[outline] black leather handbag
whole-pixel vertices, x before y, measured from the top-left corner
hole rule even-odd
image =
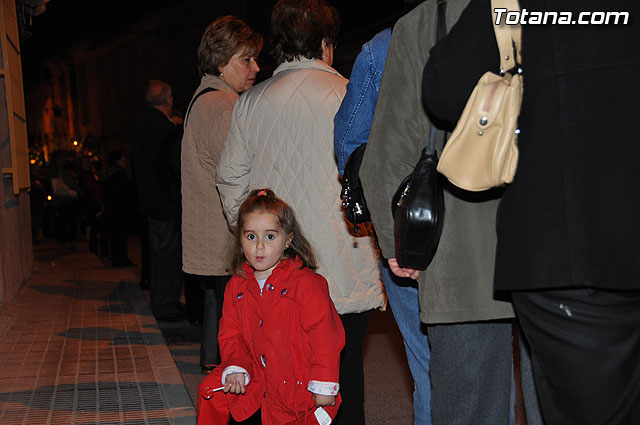
[[[346,162],[344,172],[342,178],[342,190],[341,195],[344,212],[346,219],[353,225],[356,232],[358,224],[370,222],[370,215],[366,205],[363,191],[359,176],[359,170],[366,147],[366,143],[362,144],[351,153]]]
[[[445,207],[444,202],[443,186],[444,182],[437,170],[438,157],[435,149],[436,127],[431,123],[429,131],[429,143],[424,149],[412,173],[403,180],[392,199],[392,212],[394,219],[394,234],[396,259],[400,267],[425,270],[435,255],[442,231]],[[441,38],[446,32],[445,13],[446,1],[438,2],[438,12],[437,39]]]
[[[399,266],[420,270],[425,270],[434,257],[442,231],[445,205],[444,201],[442,177],[437,173],[437,153],[425,147],[422,152],[421,156],[412,173],[404,179],[398,188],[392,200],[392,210],[394,221],[395,255]]]

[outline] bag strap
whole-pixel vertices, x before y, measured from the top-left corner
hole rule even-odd
[[[521,54],[521,24],[511,25],[507,25],[503,13],[503,19],[499,24],[495,23],[498,15],[495,11],[496,8],[506,9],[510,12],[521,10],[517,0],[491,0],[491,11],[492,21],[497,43],[500,53],[500,73],[503,74],[507,71],[512,69],[522,63]],[[514,55],[514,48],[515,50],[515,58]]]
[[[437,8],[436,40],[436,42],[445,36],[447,32],[446,21],[446,7],[447,3],[446,0],[438,0],[436,4]],[[428,154],[435,154],[435,147],[437,132],[438,131],[435,125],[430,121],[429,135],[428,144],[426,149]],[[446,139],[446,132],[445,137]]]
[[[194,96],[194,97],[191,101],[187,110],[187,111],[184,122],[184,126],[186,127],[186,126],[191,109],[196,100],[202,95],[206,93],[214,91],[218,91],[217,89],[209,87],[207,87],[202,90]]]

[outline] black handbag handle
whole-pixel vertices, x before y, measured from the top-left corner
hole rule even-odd
[[[436,42],[443,38],[447,34],[446,19],[446,12],[447,0],[439,0],[437,3],[437,14],[436,37]],[[437,129],[435,125],[430,121],[429,135],[427,149],[427,154],[435,154],[435,146],[437,134]],[[445,140],[447,136],[446,131],[444,133]]]
[[[191,101],[188,107],[184,122],[184,123],[185,128],[189,117],[189,116],[191,109],[196,100],[202,95],[206,93],[214,91],[219,91],[216,89],[211,87],[207,87],[195,95],[193,99]]]

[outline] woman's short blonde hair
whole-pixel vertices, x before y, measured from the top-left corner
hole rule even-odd
[[[216,19],[208,26],[203,35],[198,50],[198,67],[201,75],[209,74],[216,75],[220,74],[219,68],[225,66],[229,61],[233,55],[239,52],[253,56],[257,56],[262,49],[263,43],[263,38],[242,20],[234,16],[228,15]]]

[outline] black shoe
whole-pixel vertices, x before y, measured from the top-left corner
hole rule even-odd
[[[139,283],[141,289],[147,290],[150,289],[150,281],[148,280],[141,280]]]

